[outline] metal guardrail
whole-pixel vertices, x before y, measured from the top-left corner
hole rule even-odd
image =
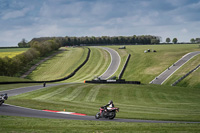
[[[176,81],[172,84],[171,85],[171,86],[175,86],[177,84],[182,80],[192,73],[193,72],[197,70],[200,66],[200,63],[199,65],[189,72]]]

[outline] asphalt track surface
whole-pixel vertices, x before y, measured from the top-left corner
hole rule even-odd
[[[105,72],[106,73],[104,73],[99,77],[103,80],[105,80],[112,76],[118,69],[119,66],[121,62],[121,59],[118,53],[119,52],[117,52],[114,50],[110,48],[102,47],[98,47],[104,49],[110,53],[111,58],[111,62],[108,68]]]
[[[199,54],[200,54],[200,51],[195,51],[197,52],[192,52],[185,55],[175,63],[167,69],[157,77],[149,83],[153,84],[160,84],[160,85],[162,84],[174,73],[182,66],[195,56]]]
[[[145,120],[127,119],[122,119],[116,118],[112,120],[104,119],[105,118],[99,119],[95,119],[95,117],[93,116],[82,116],[66,114],[61,114],[53,112],[48,112],[40,110],[33,109],[16,106],[7,104],[2,104],[4,105],[0,106],[0,115],[13,116],[33,117],[38,118],[44,118],[57,119],[61,119],[80,120],[85,120],[100,121],[104,121],[123,122],[130,122],[149,123],[200,123],[200,122],[192,122],[174,121],[169,121],[151,120]],[[19,88],[10,90],[0,91],[0,94],[5,93],[7,93],[9,97],[32,91],[33,91],[44,88],[43,87],[42,83],[41,85],[26,87]],[[46,87],[56,86],[59,85],[63,85],[61,84],[47,84]],[[113,73],[112,71],[110,74]],[[76,112],[79,113],[81,112]]]

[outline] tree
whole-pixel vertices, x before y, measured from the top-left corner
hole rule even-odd
[[[159,43],[157,39],[151,39],[151,44],[158,44]]]
[[[168,36],[168,38],[166,38],[166,42],[169,43],[171,42],[171,40]]]
[[[29,47],[29,45],[25,39],[23,38],[21,42],[18,43],[18,47],[22,48],[27,47]]]
[[[191,43],[195,43],[195,39],[193,37],[190,41]]]
[[[174,37],[173,42],[175,45],[178,41],[178,39],[176,38],[175,39]]]
[[[200,43],[200,38],[196,38],[195,42],[198,43]]]

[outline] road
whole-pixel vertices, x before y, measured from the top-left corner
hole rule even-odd
[[[175,63],[167,69],[153,80],[149,83],[154,84],[160,84],[160,85],[162,84],[174,73],[182,66],[195,56],[199,54],[200,54],[200,51],[195,51],[197,52],[192,52],[185,55]]]
[[[40,118],[60,119],[78,120],[84,120],[101,121],[106,121],[123,122],[134,122],[151,123],[200,123],[200,122],[186,122],[170,121],[166,121],[148,120],[144,120],[126,119],[122,119],[116,118],[112,120],[104,119],[106,118],[99,119],[95,119],[95,117],[93,116],[81,116],[75,115],[63,114],[51,112],[47,112],[45,111],[32,109],[21,107],[5,104],[3,104],[0,108],[0,115],[15,116],[29,117]]]
[[[108,68],[100,77],[102,80],[105,80],[112,76],[118,69],[119,66],[121,62],[121,59],[118,53],[116,53],[118,52],[110,48],[102,47],[98,47],[104,49],[110,53],[111,58],[111,62]]]

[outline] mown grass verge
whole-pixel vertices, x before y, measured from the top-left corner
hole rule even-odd
[[[116,122],[106,121],[102,122],[98,121],[93,121],[71,120],[50,119],[38,118],[16,117],[12,116],[0,116],[1,121],[0,122],[0,130],[4,132],[4,133],[11,132],[38,132],[36,133],[45,132],[51,132],[55,133],[60,132],[83,132],[90,133],[88,132],[95,133],[106,133],[127,132],[157,132],[161,133],[172,132],[182,132],[187,133],[187,132],[191,133],[200,131],[200,124],[188,124],[172,123],[174,124],[168,123],[132,123]]]
[[[98,76],[102,75],[106,70],[110,64],[111,60],[110,56],[108,52],[102,49],[94,47],[90,47],[91,51],[90,57],[88,61],[75,75],[71,78],[63,82],[84,82],[84,80],[91,80]]]
[[[117,115],[117,117],[124,118],[141,119],[164,120],[189,121],[200,121],[200,104],[199,106],[200,100],[199,98],[200,94],[200,90],[196,88],[172,87],[168,86],[152,85],[128,85],[100,84],[102,85],[94,84],[70,84],[66,85],[63,85],[52,87],[43,88],[43,89],[23,94],[16,96],[10,97],[7,103],[31,108],[40,109],[60,110],[61,111],[65,109],[70,112],[74,112],[83,113],[94,116],[98,111],[99,107],[105,105],[111,98],[114,102],[115,106],[120,108],[120,111]]]

